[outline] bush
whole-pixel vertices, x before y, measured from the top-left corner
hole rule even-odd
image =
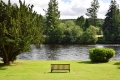
[[[93,48],[89,50],[89,57],[92,62],[108,62],[110,58],[114,57],[115,53],[116,52],[112,49],[108,48]]]

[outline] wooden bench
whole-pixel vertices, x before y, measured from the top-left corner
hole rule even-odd
[[[51,72],[54,70],[69,70],[70,73],[70,64],[51,64]]]

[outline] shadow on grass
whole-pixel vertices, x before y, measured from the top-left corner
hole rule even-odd
[[[5,68],[6,65],[2,63],[0,63],[0,70],[6,70],[8,68]]]
[[[51,72],[46,72],[49,73],[71,73],[67,71],[53,71]]]
[[[77,63],[89,64],[101,64],[103,62],[96,62],[86,61],[82,61]],[[104,61],[104,63],[105,63],[105,62]]]
[[[120,65],[120,62],[117,62],[113,65]]]
[[[117,65],[119,70],[120,68],[120,62],[117,62],[113,65]]]
[[[61,72],[56,71],[54,72],[47,72],[50,73],[71,73],[69,72],[65,72],[63,71],[64,72],[59,71]]]

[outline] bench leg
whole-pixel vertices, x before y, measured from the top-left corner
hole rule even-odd
[[[52,69],[51,72],[53,71]]]

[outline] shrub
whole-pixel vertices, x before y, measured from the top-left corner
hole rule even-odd
[[[108,62],[110,58],[114,57],[115,53],[115,51],[113,49],[109,48],[93,48],[89,50],[89,57],[92,62]]]

